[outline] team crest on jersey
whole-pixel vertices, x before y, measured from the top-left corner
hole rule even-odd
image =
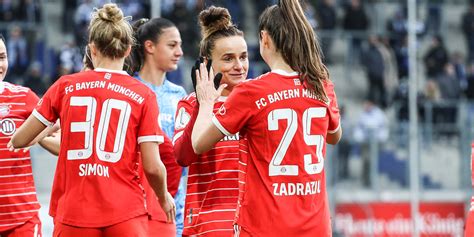
[[[298,79],[294,79],[294,82],[295,86],[300,86],[301,85],[301,81]]]
[[[16,125],[13,120],[9,119],[2,119],[4,120],[0,120],[0,132],[5,135],[8,136],[12,135],[16,130]]]
[[[218,114],[222,116],[226,114],[226,107],[225,109],[224,104],[219,108],[218,113]]]
[[[2,117],[6,117],[10,112],[10,107],[7,105],[0,105],[0,118]]]
[[[105,73],[104,78],[108,80],[110,80],[112,76],[112,74],[110,73]]]

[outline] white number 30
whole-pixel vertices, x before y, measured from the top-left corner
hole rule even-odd
[[[102,109],[100,114],[99,125],[97,132],[95,147],[97,156],[100,160],[114,163],[120,160],[123,152],[125,139],[131,112],[131,105],[124,101],[113,99],[108,99],[102,104]],[[71,109],[76,106],[86,106],[86,119],[82,122],[71,122],[70,132],[81,132],[85,133],[84,148],[82,149],[67,150],[67,159],[72,160],[87,159],[92,155],[94,132],[94,127],[97,105],[96,99],[92,97],[71,97],[70,102]],[[120,114],[118,119],[118,123],[112,151],[105,151],[105,148],[110,121],[113,109],[119,110]]]

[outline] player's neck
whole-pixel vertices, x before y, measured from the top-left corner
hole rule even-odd
[[[139,75],[141,79],[147,82],[157,86],[161,86],[162,85],[164,81],[167,73],[155,67],[150,66],[147,64],[145,64],[141,70],[140,69]]]
[[[101,68],[106,69],[119,71],[123,71],[124,59],[116,60],[118,59],[111,59],[104,57],[99,60],[98,59],[94,65],[95,68]]]
[[[294,72],[294,71],[284,60],[281,56],[282,55],[275,55],[271,57],[268,57],[272,59],[267,61],[267,63],[271,70],[282,70],[288,72]]]

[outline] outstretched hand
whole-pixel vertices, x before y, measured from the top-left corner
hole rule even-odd
[[[195,61],[195,63],[191,70],[191,77],[194,90],[195,92],[196,90],[196,70],[200,70],[200,64],[205,62],[203,57],[199,57],[199,59]],[[214,78],[214,85],[215,89],[218,89],[219,86],[222,78],[222,74],[220,73],[218,73]],[[209,72],[211,68],[212,64],[212,60],[210,58],[208,61],[207,59],[206,66],[207,72]]]
[[[226,84],[219,85],[216,89],[215,84],[215,77],[223,78],[221,73],[216,74],[215,76],[212,67],[210,68],[209,73],[204,63],[201,63],[199,69],[200,70],[195,70],[196,82],[196,96],[200,104],[213,104],[218,99],[222,92],[227,86]]]

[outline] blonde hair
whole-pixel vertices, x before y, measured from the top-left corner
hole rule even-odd
[[[97,9],[93,12],[91,21],[89,27],[89,43],[93,43],[95,45],[102,55],[112,59],[124,57],[126,52],[130,46],[134,44],[133,31],[131,26],[128,21],[128,18],[125,18],[121,9],[115,4],[110,3],[108,4],[104,4],[102,8]]]

